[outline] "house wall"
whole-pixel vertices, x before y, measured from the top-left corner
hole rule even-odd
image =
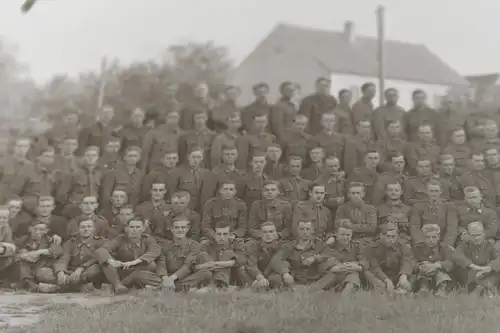
[[[400,93],[399,104],[404,108],[408,110],[412,107],[412,92],[417,89],[420,89],[427,93],[429,105],[436,108],[440,106],[441,97],[447,94],[450,88],[449,86],[441,85],[436,85],[414,82],[397,80],[385,79],[385,88],[396,88]],[[378,91],[378,78],[341,74],[331,74],[332,85],[331,90],[335,97],[340,89],[350,89],[353,93],[353,101],[357,100],[361,95],[360,87],[367,82],[371,82],[376,84]],[[377,106],[379,105],[378,96],[378,92],[373,103]]]

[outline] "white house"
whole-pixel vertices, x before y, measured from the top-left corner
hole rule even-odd
[[[251,86],[258,82],[267,82],[271,88],[270,100],[273,101],[279,98],[278,85],[284,81],[292,81],[300,84],[302,97],[313,92],[315,80],[321,76],[332,78],[332,94],[336,96],[339,89],[351,89],[356,100],[360,94],[360,87],[363,83],[372,82],[378,85],[377,39],[373,37],[356,36],[353,22],[346,22],[343,32],[328,31],[286,24],[278,24],[272,31],[242,62],[232,73],[230,83],[239,86],[242,90],[239,103],[246,104],[253,100]],[[451,87],[469,85],[465,79],[423,45],[387,40],[384,45],[385,51],[385,88],[394,87],[400,91],[400,105],[406,108],[411,108],[411,92],[417,89],[423,89],[429,96],[429,103],[433,106],[438,106],[441,97],[447,94]]]

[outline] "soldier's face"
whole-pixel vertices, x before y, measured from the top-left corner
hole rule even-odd
[[[131,115],[131,123],[136,127],[140,127],[143,125],[145,117],[145,111],[139,108],[138,108],[134,110]]]
[[[53,200],[42,200],[44,201],[40,201],[37,207],[37,214],[40,216],[46,217],[51,215],[55,207],[55,204]]]
[[[294,84],[288,84],[283,87],[283,96],[290,98],[290,99],[293,98],[294,95],[296,90],[295,88],[296,88]]]
[[[239,115],[237,116],[232,116],[228,118],[228,128],[235,130],[240,128],[242,125],[242,121],[240,116]]]
[[[47,225],[43,223],[39,223],[30,227],[30,233],[31,237],[35,240],[39,240],[48,233],[49,230]]]
[[[328,113],[330,114],[324,114],[321,120],[321,123],[324,129],[331,131],[334,129],[336,122],[336,118],[334,114]]]
[[[418,94],[414,94],[413,97],[414,106],[416,107],[420,107],[425,105],[427,100],[427,97],[425,93],[416,93]]]
[[[61,148],[61,149],[65,154],[70,155],[74,154],[74,153],[78,147],[78,143],[77,139],[66,139],[63,144]]]
[[[231,165],[235,163],[237,159],[238,155],[237,149],[226,149],[224,150],[223,151],[223,155],[222,157],[224,162],[227,164]]]
[[[239,96],[240,92],[239,89],[235,88],[230,88],[225,91],[226,96],[226,99],[229,100],[235,101]]]
[[[122,207],[127,201],[127,195],[125,191],[118,190],[114,190],[111,197],[111,204],[114,206],[112,207],[118,208]]]
[[[389,90],[385,92],[385,96],[387,104],[392,105],[393,105],[397,104],[399,97],[399,95],[397,91],[395,90]]]
[[[390,246],[390,245],[394,245],[397,242],[398,238],[398,231],[396,230],[390,230],[384,233],[381,233],[381,239],[383,243]]]
[[[336,238],[338,242],[345,245],[349,244],[352,238],[352,234],[353,234],[352,230],[344,228],[339,228],[337,232]]]
[[[465,192],[465,199],[468,205],[473,208],[479,208],[481,205],[482,200],[482,196],[479,190],[475,191]]]
[[[400,157],[393,157],[392,160],[392,164],[394,171],[399,172],[403,172],[403,171],[405,167],[405,160],[403,156],[398,156]]]
[[[477,171],[483,170],[485,167],[484,155],[475,155],[473,156],[472,157],[472,161],[471,159],[473,169]]]
[[[189,204],[189,197],[187,196],[178,196],[173,198],[172,198],[171,202],[172,208],[172,210],[176,212],[180,212],[186,209]]]
[[[168,153],[170,154],[166,154],[163,160],[163,163],[165,167],[169,169],[174,168],[177,164],[179,160],[179,157],[177,153]]]
[[[268,124],[268,121],[267,116],[258,116],[260,117],[255,117],[254,122],[254,130],[256,130],[258,132],[264,131]]]
[[[138,162],[139,162],[141,158],[141,154],[137,151],[133,150],[127,152],[124,159],[126,164],[132,166],[136,166]]]
[[[277,185],[273,184],[269,184],[269,185],[264,186],[263,191],[263,197],[268,200],[274,200],[279,194],[280,193]]]
[[[318,203],[322,203],[324,199],[325,195],[325,187],[323,186],[316,186],[312,188],[310,192],[310,196],[314,202]]]
[[[402,189],[400,184],[388,184],[386,188],[386,193],[387,197],[391,200],[398,200],[401,198],[402,194]]]
[[[104,121],[107,122],[111,121],[114,116],[114,109],[111,107],[107,106],[107,107],[102,108],[98,116],[99,119]]]
[[[193,168],[198,168],[201,164],[203,160],[203,152],[199,151],[194,151],[189,154],[188,159],[189,165]]]
[[[97,150],[91,149],[92,150],[87,150],[84,155],[84,160],[86,165],[90,166],[94,166],[97,164],[99,157]]]
[[[357,126],[357,131],[359,134],[366,135],[366,136],[370,135],[372,131],[372,127],[370,122],[368,121],[361,121]]]
[[[438,231],[434,231],[432,232],[427,232],[425,235],[425,241],[426,245],[430,247],[434,247],[438,245],[440,238],[440,234]]]
[[[8,206],[10,213],[10,218],[15,218],[20,212],[21,211],[23,202],[20,200],[12,200],[8,202]]]
[[[400,122],[398,121],[399,122],[394,122],[389,124],[387,127],[387,131],[391,136],[395,137],[401,134],[402,130]]]
[[[260,173],[263,171],[266,164],[266,157],[262,156],[256,156],[252,158],[252,168],[255,173]]]
[[[256,99],[261,100],[265,100],[267,97],[269,93],[269,89],[268,88],[264,86],[260,86],[255,89],[254,92]]]
[[[139,220],[132,220],[128,222],[126,229],[126,230],[128,237],[133,238],[137,238],[141,236],[144,231],[144,225],[143,221]]]
[[[340,168],[340,164],[338,159],[336,158],[327,158],[325,161],[325,169],[330,173],[334,173],[339,172]]]
[[[316,86],[317,92],[321,94],[329,94],[331,89],[331,85],[330,81],[326,80],[322,80],[318,82]]]
[[[360,187],[351,187],[348,192],[348,196],[351,201],[357,203],[362,202],[364,198],[365,194],[364,188]]]
[[[433,134],[432,130],[430,126],[421,126],[419,129],[419,136],[421,140],[426,141],[432,141],[433,139]]]
[[[305,117],[298,116],[294,121],[293,126],[296,131],[304,132],[307,127],[308,121],[309,120]]]
[[[42,166],[50,168],[51,167],[54,165],[55,157],[55,152],[53,151],[45,151],[38,157],[38,161]]]
[[[209,90],[207,85],[203,83],[197,85],[194,91],[196,97],[201,98],[205,98],[208,94],[208,92]]]
[[[468,238],[473,244],[478,245],[482,244],[485,240],[485,236],[484,231],[483,229],[475,228],[469,228],[468,233]]]
[[[490,138],[494,138],[498,136],[498,128],[497,124],[493,122],[489,122],[484,128],[484,132],[486,137]]]
[[[84,221],[80,222],[79,227],[79,234],[82,238],[86,238],[91,237],[94,232],[95,228],[94,229],[94,224],[92,220],[87,220],[89,221]]]
[[[455,163],[452,157],[448,159],[442,160],[441,165],[441,167],[444,173],[448,175],[452,175],[455,169]]]
[[[228,227],[224,227],[226,228],[215,228],[215,242],[220,245],[228,244],[229,240],[230,228]]]
[[[435,201],[441,198],[442,190],[441,191],[441,186],[431,184],[427,186],[427,192],[428,196],[431,201]]]
[[[113,140],[109,142],[108,142],[105,147],[105,152],[108,154],[114,154],[118,153],[121,148],[121,144],[119,140]]]
[[[121,208],[119,213],[118,218],[120,222],[122,225],[126,225],[128,221],[129,221],[134,218],[135,215],[133,209],[131,208]]]
[[[173,224],[171,231],[175,239],[185,239],[190,228],[190,224],[189,221],[174,221]]]
[[[302,240],[307,240],[312,238],[314,230],[311,222],[299,222],[298,226],[297,227],[297,234],[299,239]]]
[[[486,157],[487,161],[490,166],[496,166],[498,165],[500,161],[500,157],[499,153],[497,149],[488,149],[486,152]]]
[[[169,112],[166,117],[165,119],[165,123],[170,126],[178,126],[180,116],[178,112]]]
[[[364,163],[365,161],[365,166],[369,169],[376,169],[380,161],[380,157],[379,153],[374,152],[372,153],[367,153],[365,156]]]
[[[199,114],[195,114],[193,118],[193,122],[195,127],[198,128],[202,128],[206,127],[207,119],[207,117],[206,113],[201,113]]]
[[[464,131],[462,130],[457,130],[452,133],[451,139],[454,144],[460,145],[464,144],[466,140],[466,136]]]
[[[278,239],[278,234],[275,226],[267,225],[266,226],[262,226],[261,229],[262,241],[266,243],[271,243],[277,239]]]
[[[221,187],[220,191],[221,197],[226,200],[234,198],[236,194],[236,189],[234,184],[225,184]]]
[[[282,153],[282,152],[281,148],[272,146],[267,148],[267,155],[268,159],[274,162],[276,162],[280,160]]]
[[[92,196],[87,196],[89,197],[84,197],[80,205],[80,207],[83,213],[86,214],[91,214],[95,212],[97,210],[98,206],[98,202],[96,197]]]
[[[8,224],[10,216],[10,211],[7,209],[4,209],[0,210],[0,226],[3,226]]]
[[[318,163],[322,161],[324,157],[324,152],[322,148],[315,148],[310,151],[310,156],[311,160],[315,163]]]
[[[152,184],[151,195],[153,200],[158,201],[163,200],[166,193],[166,188],[165,184],[162,183]]]
[[[299,175],[302,169],[302,160],[296,159],[289,161],[289,171],[291,174],[291,175],[295,176]]]
[[[31,145],[31,140],[27,139],[19,139],[21,140],[17,140],[14,147],[14,154],[19,157],[25,157],[29,150]]]
[[[352,94],[350,91],[346,91],[339,95],[339,103],[345,105],[350,105],[352,101]]]
[[[430,175],[432,170],[431,163],[430,161],[419,161],[417,165],[417,171],[419,175],[425,176]]]
[[[363,96],[367,98],[372,99],[375,97],[376,91],[376,87],[373,85],[369,85],[363,92]]]

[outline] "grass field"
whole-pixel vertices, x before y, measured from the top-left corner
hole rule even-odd
[[[363,332],[384,333],[461,333],[484,332],[493,333],[500,332],[500,298],[491,299],[460,295],[448,299],[399,297],[394,299],[367,293],[359,293],[348,299],[343,298],[333,293],[290,292],[278,294],[255,294],[245,291],[229,294],[174,294],[158,295],[143,293],[125,302],[103,306],[88,308],[77,306],[63,306],[49,311],[41,322],[32,331],[36,333],[66,333],[70,332],[91,333],[132,333],[161,332],[184,333],[353,333]]]

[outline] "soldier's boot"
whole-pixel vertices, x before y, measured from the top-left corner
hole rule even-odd
[[[128,288],[124,285],[122,283],[119,276],[117,269],[108,265],[103,265],[102,269],[105,276],[108,281],[113,287],[115,294],[120,295],[120,294],[124,294],[128,292]]]
[[[38,282],[38,292],[41,293],[55,293],[59,291],[59,286],[55,284],[44,283],[40,282],[39,284]]]

